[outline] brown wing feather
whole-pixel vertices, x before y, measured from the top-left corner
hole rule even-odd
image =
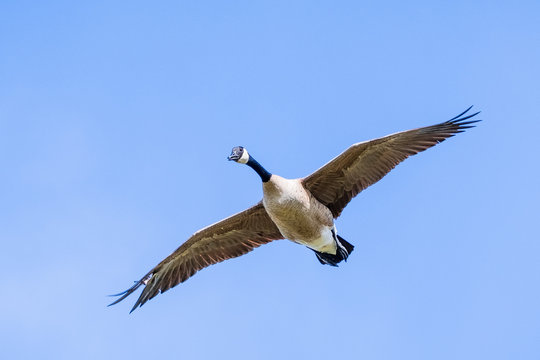
[[[339,216],[346,205],[360,192],[381,179],[397,165],[407,158],[431,147],[463,131],[480,120],[466,121],[479,113],[464,116],[471,108],[448,121],[435,125],[397,133],[381,138],[352,145],[348,149],[312,174],[303,179],[304,185],[317,199],[328,207],[335,218]]]
[[[175,251],[162,261],[129,289],[122,293],[114,295],[121,297],[109,305],[114,305],[127,297],[141,286],[145,285],[144,289],[131,311],[142,305],[147,301],[156,296],[185,281],[199,270],[211,265],[225,260],[243,255],[261,245],[283,237],[260,202],[256,205],[248,209],[200,230],[193,235]]]

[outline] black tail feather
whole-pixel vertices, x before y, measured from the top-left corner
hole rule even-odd
[[[327,253],[320,252],[313,250],[316,254],[317,258],[321,264],[326,265],[328,265],[336,267],[339,265],[336,265],[344,259],[338,254],[334,255]]]
[[[354,246],[348,242],[339,235],[337,235],[338,240],[345,248],[347,252],[347,256],[351,254],[354,249]],[[346,258],[345,259],[346,261]]]
[[[337,248],[336,255],[332,254],[315,251],[317,258],[321,264],[325,264],[333,266],[337,266],[342,260],[346,261],[350,253],[352,253],[354,246],[342,238],[341,236],[337,235],[336,242]]]

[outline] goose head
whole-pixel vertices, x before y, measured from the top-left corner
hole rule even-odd
[[[248,150],[241,146],[237,146],[232,149],[231,154],[227,159],[230,161],[234,161],[240,163],[245,164],[249,161],[250,157]]]

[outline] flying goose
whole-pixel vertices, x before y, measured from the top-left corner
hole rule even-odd
[[[467,129],[480,120],[468,120],[478,114],[466,115],[472,107],[448,121],[434,125],[392,134],[381,138],[354,144],[312,174],[300,179],[287,179],[269,172],[254,159],[243,146],[234,147],[228,159],[251,167],[262,178],[263,200],[252,207],[198,231],[126,291],[114,296],[121,296],[109,306],[118,303],[144,285],[144,289],[130,312],[156,296],[185,281],[201,269],[219,262],[246,254],[257,247],[275,240],[286,238],[296,243],[304,245],[314,251],[320,263],[335,266],[340,262],[347,259],[354,247],[338,235],[334,223],[350,200],[367,187],[377,182],[398,164],[407,158],[431,147]]]

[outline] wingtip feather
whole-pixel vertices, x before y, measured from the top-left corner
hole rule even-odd
[[[142,285],[146,285],[145,283],[148,279],[150,275],[150,273],[146,275],[143,278],[138,281],[135,281],[135,284],[128,289],[122,292],[117,294],[109,295],[110,296],[120,296],[120,298],[119,298],[107,306],[109,307],[116,304],[120,302],[129,296],[134,292]],[[133,308],[132,311],[134,310]]]
[[[470,106],[464,111],[458,115],[453,118],[448,121],[450,121],[460,118],[460,117],[468,112],[473,106],[472,104],[471,106]]]

